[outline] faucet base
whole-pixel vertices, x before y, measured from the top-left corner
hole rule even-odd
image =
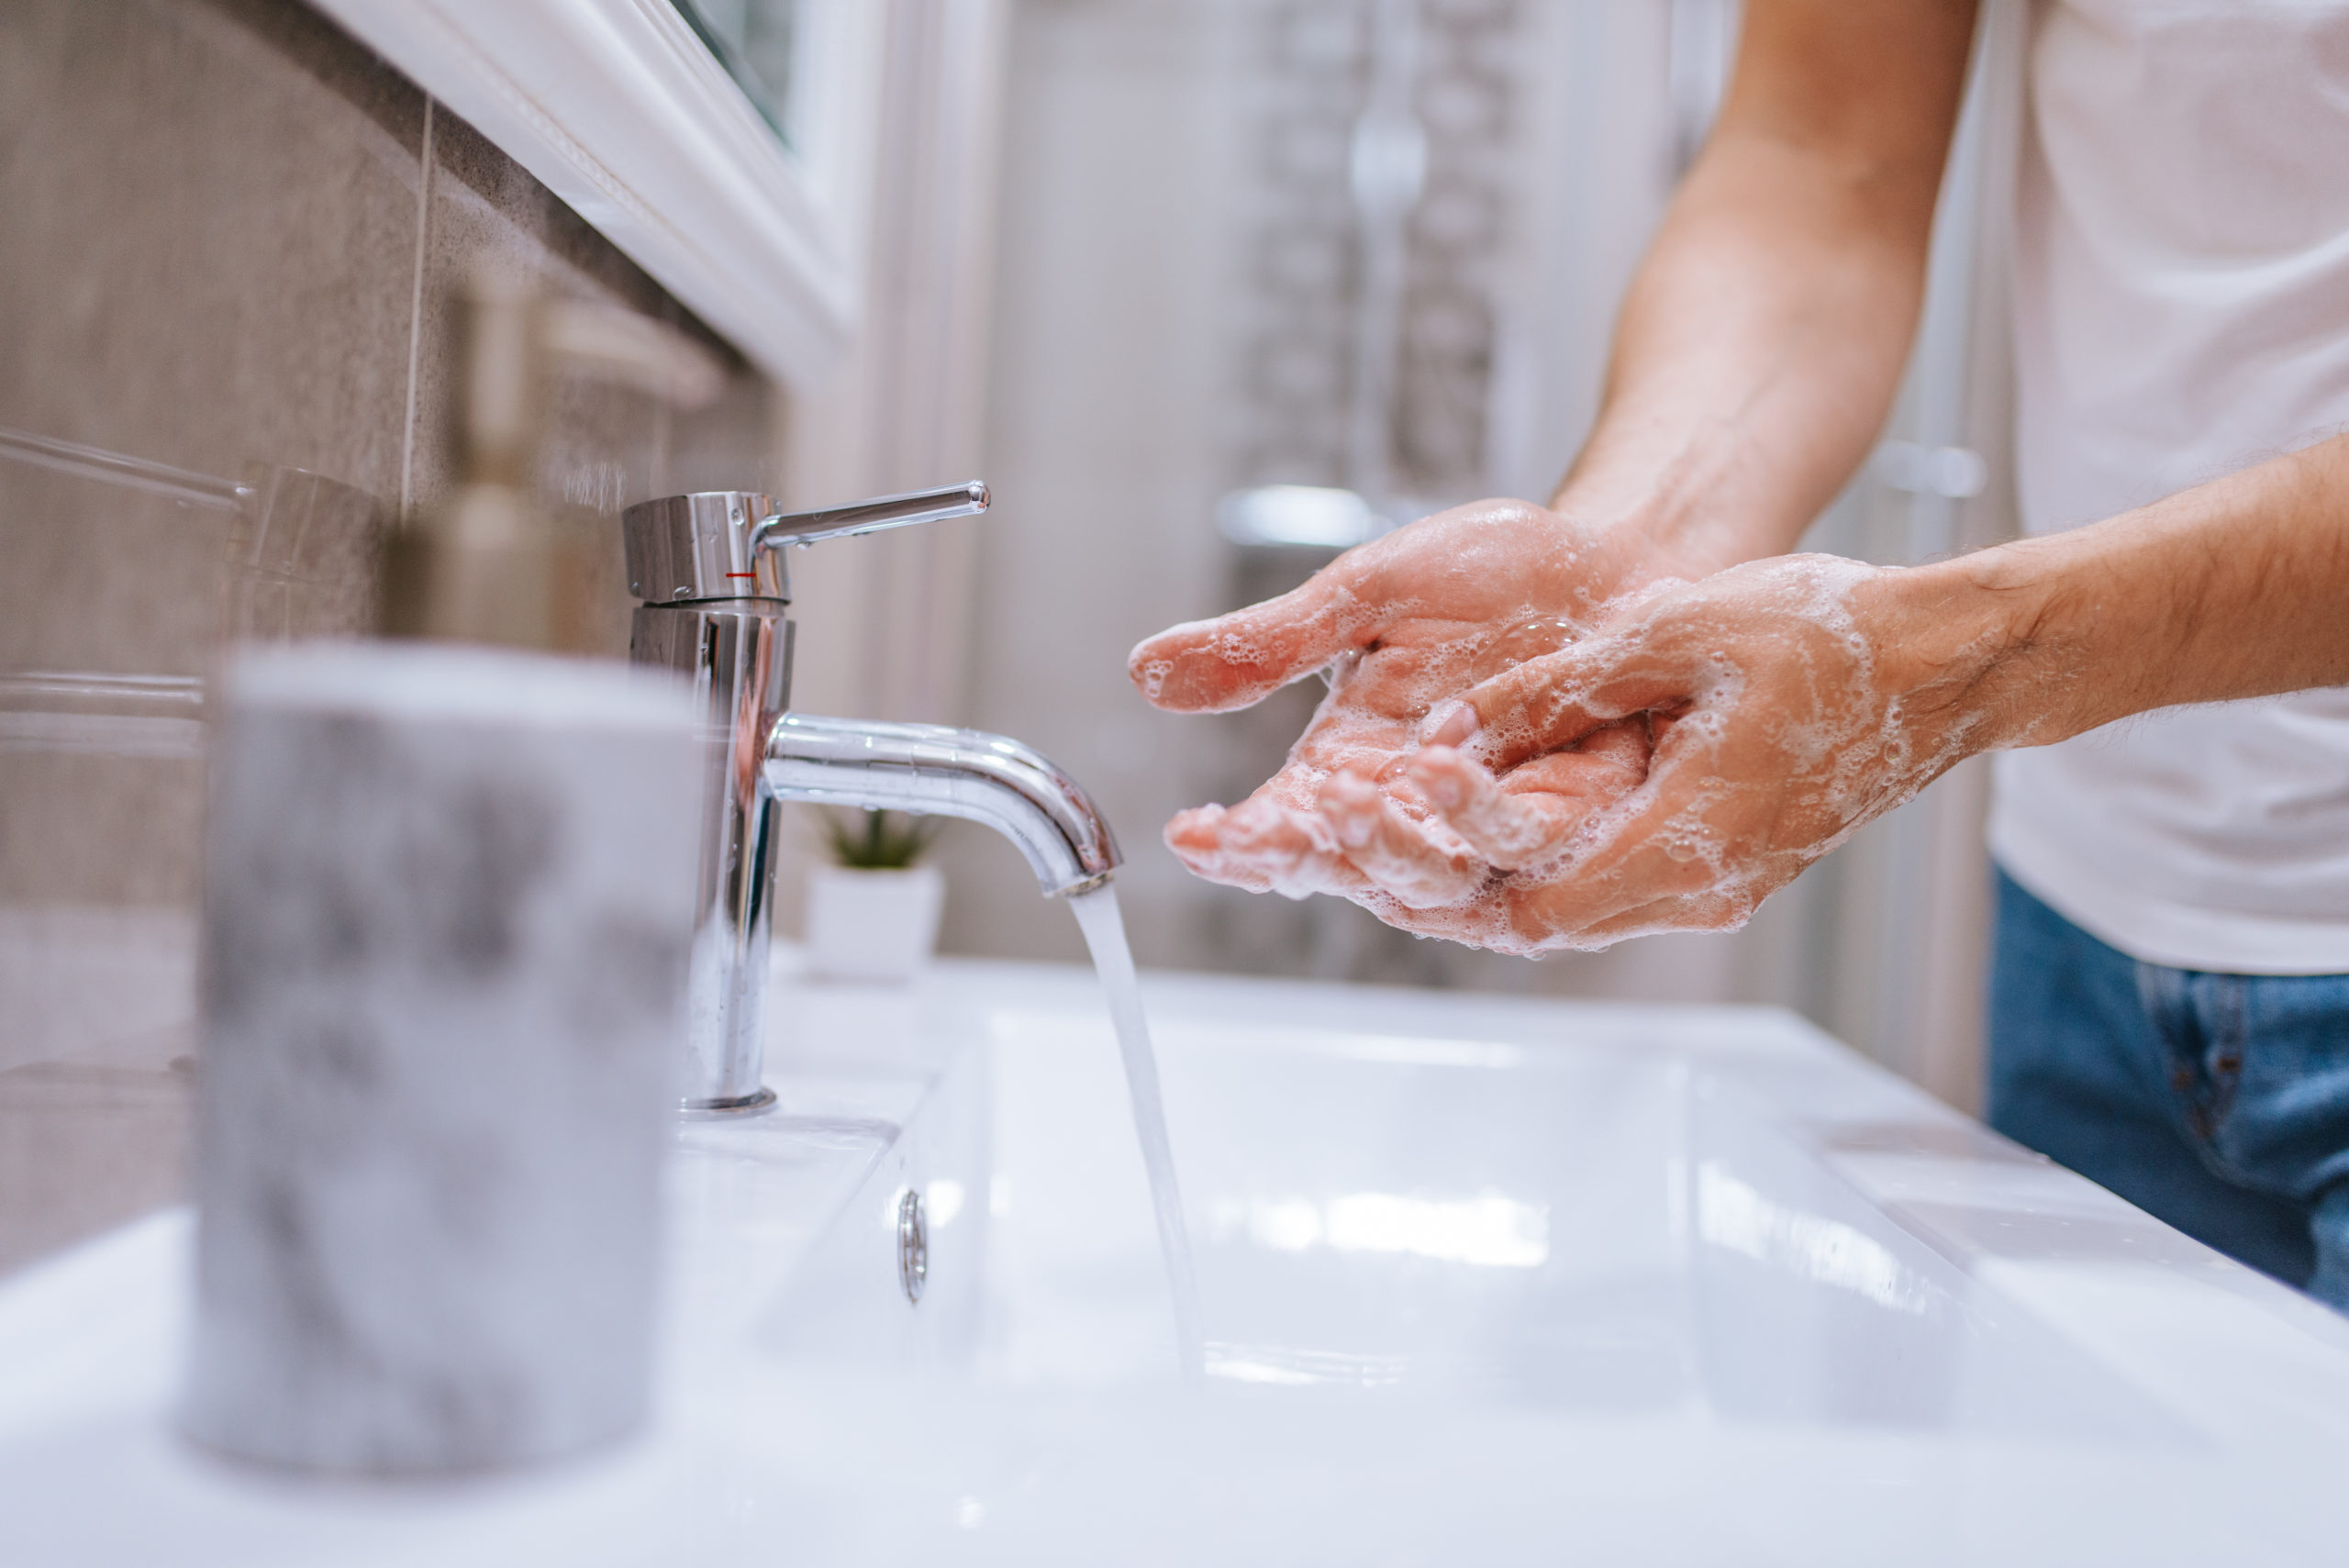
[[[708,1120],[754,1117],[773,1110],[778,1100],[774,1090],[763,1086],[754,1095],[724,1100],[691,1100],[681,1102],[678,1114],[682,1120]]]

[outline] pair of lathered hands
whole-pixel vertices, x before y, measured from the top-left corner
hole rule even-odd
[[[1138,647],[1130,669],[1145,695],[1166,709],[1211,713],[1251,705],[1287,681],[1327,672],[1330,691],[1281,771],[1241,804],[1185,811],[1167,827],[1168,845],[1202,877],[1257,891],[1339,894],[1403,929],[1511,953],[1595,947],[1653,931],[1731,929],[1800,871],[1971,752],[2057,740],[2139,711],[2349,683],[2349,436],[2338,436],[2095,525],[1917,567],[1884,568],[1819,555],[1760,556],[1707,573],[1700,553],[1759,537],[1709,528],[1582,525],[1570,511],[1493,501],[1438,513],[1348,553],[1296,592],[1219,618],[1170,628]],[[1803,491],[1773,525],[1790,533]]]
[[[1631,531],[1594,529],[1547,507],[1501,500],[1438,513],[1350,552],[1296,592],[1232,615],[1168,629],[1135,650],[1130,672],[1151,702],[1181,712],[1219,712],[1251,705],[1290,680],[1323,673],[1330,690],[1283,769],[1243,803],[1185,811],[1167,827],[1166,842],[1197,874],[1254,891],[1341,895],[1403,929],[1508,952],[1595,946],[1659,929],[1727,929],[1859,824],[1920,787],[1958,754],[1953,734],[1931,740],[1901,715],[1862,626],[1869,569],[1826,557],[1781,557],[1691,583],[1634,544]]]

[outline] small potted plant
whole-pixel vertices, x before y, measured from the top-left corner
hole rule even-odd
[[[807,929],[812,972],[824,977],[855,981],[905,983],[918,975],[933,951],[942,906],[943,878],[937,867],[920,862],[941,821],[869,809],[851,814],[824,812],[824,835],[830,862],[812,869],[807,888]]]

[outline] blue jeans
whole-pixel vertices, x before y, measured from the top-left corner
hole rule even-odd
[[[2199,1240],[2349,1312],[2349,976],[2252,976],[2180,970],[2138,962],[2087,935],[1999,872],[1989,1003],[1987,1118],[1992,1125]]]

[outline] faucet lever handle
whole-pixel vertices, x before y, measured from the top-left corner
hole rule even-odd
[[[654,605],[743,598],[787,602],[789,595],[780,548],[983,512],[990,503],[986,485],[976,482],[859,502],[818,511],[787,515],[772,497],[750,492],[700,493],[642,502],[625,509],[622,518],[629,588],[639,600]]]
[[[795,514],[777,514],[762,519],[753,536],[754,548],[774,550],[786,545],[811,545],[815,542],[985,512],[990,504],[988,487],[975,480],[965,484],[871,499],[834,507]]]

